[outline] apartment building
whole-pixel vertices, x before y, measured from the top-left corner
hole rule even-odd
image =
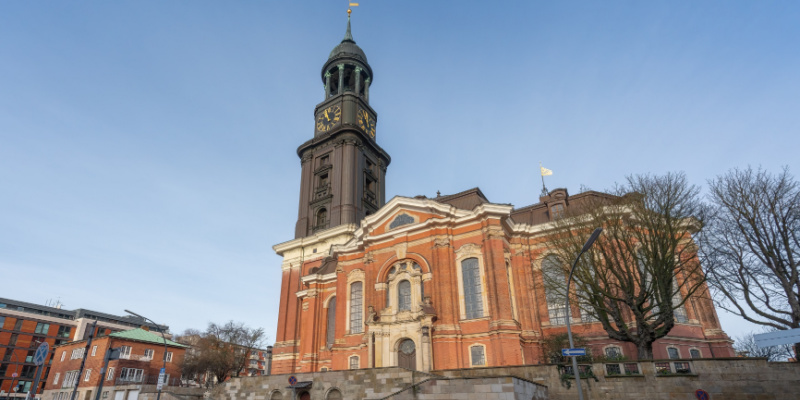
[[[8,299],[0,297],[0,397],[8,396],[22,398],[30,391],[35,377],[36,368],[32,358],[37,348],[42,342],[47,342],[51,348],[69,342],[88,338],[93,322],[98,321],[94,331],[95,336],[101,336],[145,325],[155,330],[156,326],[134,316],[119,316],[81,308],[73,310],[65,309],[59,305],[49,306]],[[45,379],[49,377],[50,361],[45,366],[37,393],[43,391]],[[168,326],[159,326],[163,331],[168,331]]]
[[[146,328],[139,328],[110,334],[94,339],[87,350],[87,340],[81,340],[60,345],[55,347],[51,370],[42,396],[42,400],[70,400],[73,390],[77,390],[76,400],[95,400],[101,381],[103,386],[100,398],[104,400],[137,400],[143,385],[156,385],[161,367],[164,363],[164,355],[166,350],[166,373],[165,386],[180,386],[180,364],[188,347],[166,339],[166,347],[160,334],[150,331]],[[120,357],[116,360],[111,360],[105,373],[101,373],[108,348],[120,348]],[[83,370],[79,369],[85,355],[86,360]]]

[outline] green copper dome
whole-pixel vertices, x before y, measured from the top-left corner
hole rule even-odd
[[[367,58],[363,50],[357,45],[352,36],[351,30],[350,18],[348,14],[347,30],[344,38],[339,45],[336,46],[331,52],[329,56],[329,61],[338,58],[345,58],[350,57],[358,59],[367,64]]]

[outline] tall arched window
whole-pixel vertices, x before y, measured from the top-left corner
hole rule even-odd
[[[363,310],[362,283],[360,282],[355,282],[351,284],[350,301],[350,333],[362,333],[363,314],[362,316]]]
[[[404,280],[398,283],[398,310],[411,310],[411,285],[408,280]]]
[[[323,226],[328,223],[327,222],[327,210],[324,208],[322,208],[318,210],[316,217],[316,226],[321,227],[319,226]]]
[[[467,258],[461,262],[463,283],[464,297],[466,316],[467,319],[471,319],[483,317],[482,289],[478,258]]]
[[[334,343],[335,333],[335,322],[336,300],[335,296],[330,299],[328,304],[327,321],[326,346],[330,349]]]
[[[549,320],[551,325],[562,325],[566,324],[566,303],[564,297],[561,292],[566,284],[566,280],[564,274],[561,264],[556,256],[550,255],[543,260],[541,268],[545,287],[545,294],[548,310]]]

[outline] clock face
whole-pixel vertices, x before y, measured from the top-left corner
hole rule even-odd
[[[363,109],[359,109],[357,117],[357,121],[360,128],[366,132],[373,138],[375,137],[376,124],[375,119],[371,117],[367,111]]]
[[[338,106],[331,106],[322,111],[318,116],[316,123],[316,127],[318,131],[323,132],[328,131],[338,124],[341,118],[341,108]]]

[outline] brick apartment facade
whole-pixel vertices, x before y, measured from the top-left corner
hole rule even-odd
[[[67,343],[56,347],[50,373],[42,396],[43,400],[67,400],[76,386],[78,393],[75,400],[94,400],[102,379],[103,387],[100,400],[137,400],[142,385],[156,385],[159,372],[163,365],[164,345],[160,334],[139,328],[110,334],[93,340],[87,354],[84,369],[78,374],[87,344],[86,340]],[[188,347],[167,339],[166,386],[180,386],[180,364]],[[106,373],[101,373],[106,352],[110,348],[122,348],[120,359],[110,361]]]
[[[322,69],[325,99],[315,107],[315,135],[296,150],[301,162],[300,202],[294,240],[273,246],[276,252],[283,257],[279,315],[273,358],[273,374],[397,366],[424,371],[449,369],[536,364],[542,362],[543,338],[565,332],[564,308],[547,304],[540,268],[547,255],[548,225],[564,211],[590,198],[611,196],[593,191],[570,196],[564,188],[545,193],[537,203],[519,208],[489,201],[478,188],[447,196],[396,197],[385,202],[385,176],[391,158],[377,143],[375,124],[378,114],[369,106],[369,87],[374,76],[364,53],[353,40],[349,20],[345,38],[334,48]],[[654,358],[733,356],[732,341],[721,329],[715,310],[702,289],[679,312],[676,328],[654,344]],[[571,311],[575,332],[588,339],[594,353],[636,358],[637,351],[631,344],[612,341],[598,323],[586,319],[575,306]]]
[[[15,397],[24,397],[31,388],[35,377],[36,367],[33,361],[33,354],[40,343],[47,342],[52,350],[54,346],[88,337],[91,323],[98,322],[94,332],[97,337],[143,325],[151,325],[135,317],[127,316],[118,316],[85,309],[68,310],[59,306],[53,307],[24,302],[0,297],[0,361],[0,391]],[[37,394],[42,392],[45,380],[49,375],[50,363],[46,363]],[[17,388],[17,392],[12,391],[13,386]],[[167,330],[166,325],[160,328]]]

